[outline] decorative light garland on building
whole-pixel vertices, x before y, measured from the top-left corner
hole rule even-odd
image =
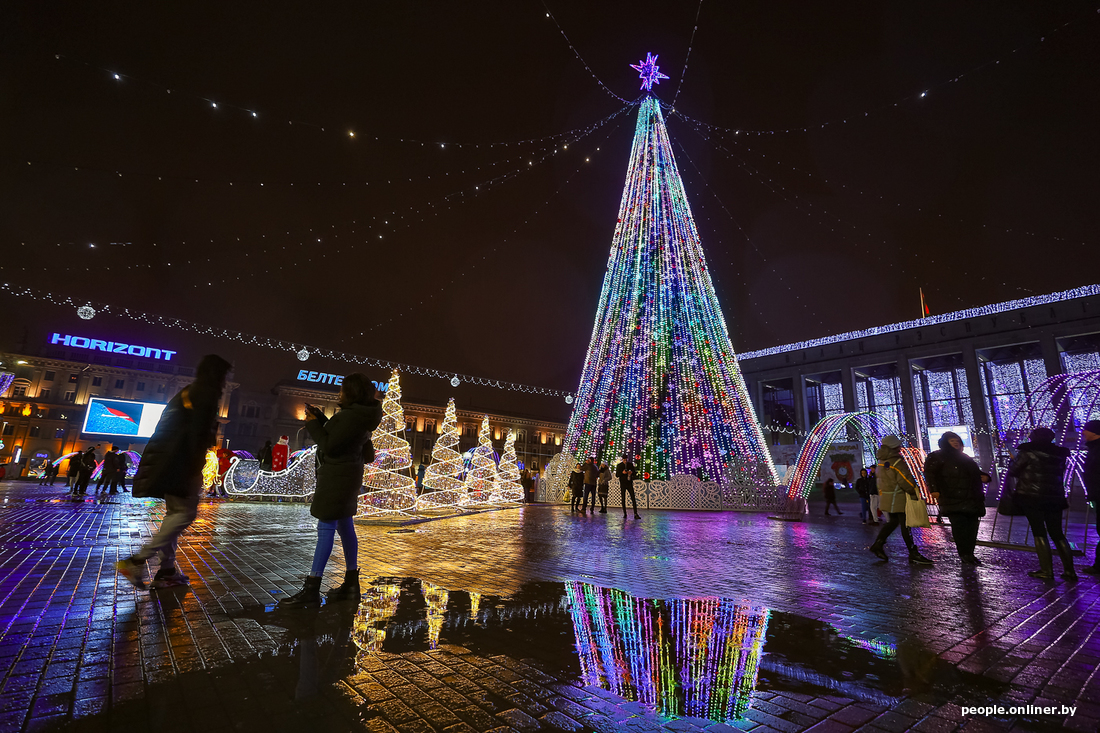
[[[790,344],[740,353],[737,358],[741,361],[797,351],[853,340],[969,319],[999,314],[1041,305],[1048,305],[1100,294],[1100,285],[1089,285],[1068,290],[1034,296],[993,304],[907,321],[843,333]]]
[[[595,456],[614,464],[623,453],[637,457],[639,477],[647,481],[683,473],[699,473],[704,480],[722,481],[735,454],[753,454],[766,468],[770,485],[777,485],[777,477],[737,363],[672,151],[658,100],[648,96],[640,106],[630,162],[592,336],[563,450],[574,455]]]

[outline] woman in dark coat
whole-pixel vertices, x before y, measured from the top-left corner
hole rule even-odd
[[[339,410],[330,420],[317,408],[307,405],[308,418],[305,427],[318,447],[316,487],[310,513],[318,519],[318,538],[311,570],[300,592],[279,602],[280,608],[304,608],[320,606],[320,585],[324,570],[333,548],[335,534],[340,535],[346,566],[344,582],[326,595],[329,600],[359,600],[360,596],[357,540],[353,520],[363,479],[365,456],[372,432],[380,423],[383,415],[381,404],[374,396],[374,386],[363,373],[353,373],[344,378],[338,400]]]
[[[832,478],[828,478],[823,485],[823,493],[826,504],[825,511],[825,515],[829,517],[829,506],[835,507],[838,515],[844,514],[839,508],[836,499],[835,480]]]
[[[1068,508],[1064,482],[1066,463],[1070,455],[1070,450],[1053,443],[1055,435],[1049,428],[1041,427],[1031,432],[1029,441],[1018,446],[1018,454],[1008,473],[1017,480],[1013,500],[1016,507],[1023,510],[1031,528],[1040,565],[1040,570],[1028,572],[1029,576],[1046,580],[1053,579],[1052,556],[1047,536],[1053,540],[1063,564],[1062,578],[1069,580],[1078,579],[1073,565],[1071,548],[1062,530],[1062,512]]]
[[[577,463],[574,470],[570,475],[568,485],[571,491],[571,511],[575,511],[579,509],[580,503],[583,497],[584,475],[583,464]]]
[[[938,502],[940,515],[949,517],[953,539],[962,564],[975,565],[983,564],[974,554],[981,517],[985,515],[985,484],[990,481],[990,476],[982,471],[975,461],[963,451],[963,441],[958,434],[949,431],[944,433],[938,441],[939,449],[929,454],[925,461],[924,469],[925,477],[931,497]]]

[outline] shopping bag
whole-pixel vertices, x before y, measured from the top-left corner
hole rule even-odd
[[[930,527],[930,523],[927,511],[926,503],[920,498],[915,499],[907,495],[906,507],[905,511],[906,517],[906,525],[911,528]]]

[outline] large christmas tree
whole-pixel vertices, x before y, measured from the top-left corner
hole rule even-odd
[[[367,492],[359,496],[359,516],[409,511],[414,509],[417,499],[415,482],[408,471],[412,463],[410,444],[398,434],[406,429],[401,401],[400,375],[395,368],[391,375],[382,405],[384,414],[381,422],[372,435],[372,443],[376,452],[376,462],[365,465],[364,482]]]
[[[648,93],[640,105],[626,181],[591,339],[566,440],[566,451],[576,456],[597,456],[613,465],[624,452],[636,458],[640,479],[666,479],[675,474],[693,474],[707,480],[724,481],[729,468],[742,456],[763,465],[763,482],[777,484],[775,472],[736,360],[674,156],[658,99]],[[653,56],[637,67],[647,91],[661,78]]]

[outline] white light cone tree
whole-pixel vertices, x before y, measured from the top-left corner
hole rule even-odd
[[[460,477],[464,470],[464,464],[461,454],[456,450],[460,437],[454,400],[452,397],[447,406],[441,433],[435,443],[432,455],[432,463],[427,467],[423,483],[425,492],[417,500],[417,509],[436,509],[462,506],[467,503],[467,499],[465,485]]]
[[[489,419],[485,414],[479,430],[479,445],[471,451],[471,467],[467,475],[466,484],[469,502],[475,504],[486,504],[490,502],[497,477],[497,469],[494,450],[491,441]]]
[[[520,476],[515,448],[516,435],[514,429],[509,429],[498,469],[496,482],[494,487],[493,502],[523,502],[523,488],[520,482]]]
[[[406,429],[401,403],[400,374],[395,368],[391,375],[383,403],[383,419],[371,437],[377,457],[374,463],[366,465],[364,469],[364,484],[367,490],[358,500],[358,516],[368,516],[409,512],[415,509],[417,499],[415,481],[409,472],[412,461],[410,444],[398,434]]]

